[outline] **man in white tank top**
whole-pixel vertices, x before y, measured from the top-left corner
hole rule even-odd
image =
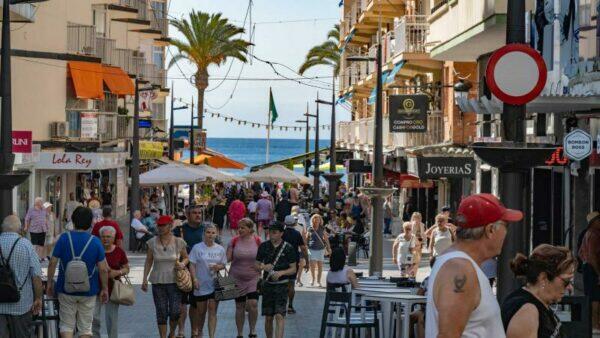
[[[426,338],[458,337],[473,338],[504,338],[505,334],[498,302],[492,291],[487,278],[479,266],[485,261],[500,254],[503,243],[506,236],[508,223],[521,221],[523,217],[522,212],[505,208],[495,196],[488,194],[478,194],[467,197],[461,202],[457,214],[457,223],[456,242],[443,254],[437,258],[430,275],[427,299]]]

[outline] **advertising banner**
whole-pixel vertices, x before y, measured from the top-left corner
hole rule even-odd
[[[390,132],[393,133],[408,132],[423,133],[427,131],[427,121],[428,99],[427,95],[391,95],[389,98],[389,106]]]

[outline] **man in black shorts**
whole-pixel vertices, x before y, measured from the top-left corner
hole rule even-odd
[[[288,214],[285,218],[285,229],[282,237],[284,241],[291,245],[296,255],[296,271],[298,268],[298,264],[301,253],[304,257],[308,257],[307,246],[306,248],[305,242],[301,234],[294,228],[297,222],[297,217]],[[296,273],[295,273],[288,276],[288,305],[287,314],[295,314],[296,312],[293,306],[293,302],[295,295]],[[308,265],[304,268],[308,271]]]
[[[287,304],[288,282],[288,276],[295,274],[296,270],[297,255],[292,246],[281,239],[285,228],[281,222],[274,222],[269,229],[269,241],[263,242],[259,247],[256,259],[256,267],[259,271],[263,271],[262,302],[262,315],[265,316],[265,328],[266,338],[273,338],[273,317],[276,322],[275,338],[283,338]]]

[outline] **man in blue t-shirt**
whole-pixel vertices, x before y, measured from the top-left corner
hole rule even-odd
[[[72,338],[76,327],[80,337],[92,337],[92,325],[95,306],[98,294],[103,303],[108,302],[108,267],[105,257],[105,252],[99,239],[91,235],[86,231],[92,226],[93,214],[91,209],[84,207],[78,207],[73,213],[71,218],[75,229],[69,232],[76,257],[82,255],[81,260],[86,263],[89,276],[89,282],[90,288],[88,292],[74,293],[66,293],[65,288],[65,269],[67,265],[73,258],[68,234],[63,234],[56,243],[48,269],[48,283],[46,292],[49,297],[54,297],[54,291],[58,294],[59,305],[60,329],[62,337]],[[60,260],[60,266],[56,287],[54,283],[54,274]],[[91,241],[83,254],[81,253],[91,237]]]

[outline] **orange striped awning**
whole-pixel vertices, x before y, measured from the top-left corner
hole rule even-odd
[[[135,90],[134,85],[132,81],[127,74],[120,67],[106,66],[102,66],[103,74],[103,78],[104,82],[110,91],[112,93],[122,97],[126,95],[135,95]]]
[[[104,98],[103,83],[103,72],[102,65],[98,63],[85,62],[79,61],[68,61],[68,67],[69,75],[72,79],[75,93],[75,96],[80,99],[96,99],[103,100]]]

